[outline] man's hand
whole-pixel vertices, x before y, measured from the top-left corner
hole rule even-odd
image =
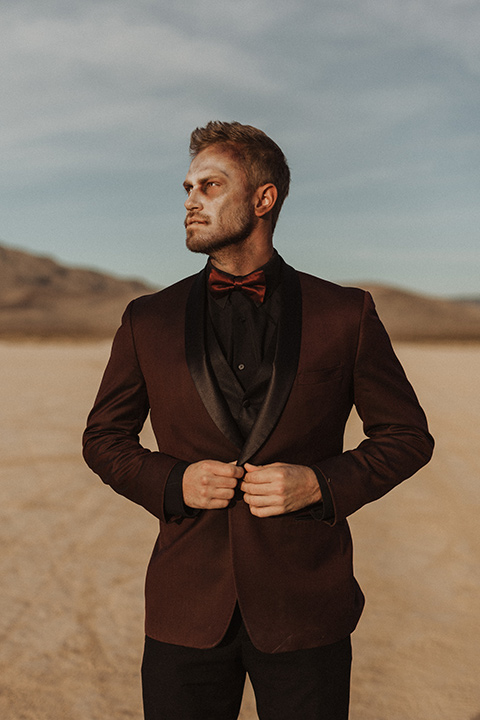
[[[213,460],[203,460],[188,466],[184,472],[183,481],[183,493],[184,501],[190,508],[205,509],[219,509],[226,508],[233,497],[238,480],[244,476],[243,468],[233,463],[225,463]]]
[[[268,517],[292,512],[321,501],[322,497],[318,481],[314,472],[311,468],[305,466],[279,463],[275,463],[263,466],[256,466],[246,463],[245,467],[246,473],[240,489],[244,492],[244,500],[249,504],[251,513],[259,517]]]

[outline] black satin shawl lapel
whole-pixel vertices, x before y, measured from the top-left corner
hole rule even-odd
[[[298,275],[294,269],[283,262],[282,271],[281,310],[278,330],[276,351],[271,381],[268,388],[265,400],[254,425],[243,447],[238,463],[242,465],[250,459],[264,443],[276,425],[288,399],[297,371],[300,352],[302,325],[302,302],[300,282]]]
[[[185,343],[186,359],[189,370],[197,390],[207,411],[214,422],[224,435],[239,449],[243,446],[244,441],[240,432],[234,421],[223,397],[219,390],[209,363],[206,348],[205,323],[206,316],[205,269],[196,276],[189,294],[186,308],[185,331]]]

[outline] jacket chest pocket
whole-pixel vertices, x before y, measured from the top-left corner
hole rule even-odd
[[[314,385],[331,382],[332,381],[339,381],[343,379],[344,366],[338,363],[337,365],[300,372],[297,374],[296,383],[299,385]]]

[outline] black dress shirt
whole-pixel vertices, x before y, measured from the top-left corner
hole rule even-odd
[[[245,440],[253,426],[266,394],[271,376],[275,352],[277,330],[280,317],[281,261],[276,251],[269,262],[260,268],[265,272],[266,288],[264,302],[258,304],[240,290],[234,290],[219,299],[207,291],[206,343],[210,362],[219,387]],[[182,486],[183,474],[189,463],[179,462],[170,473],[165,492],[165,511],[168,516],[193,517],[201,511],[187,507],[183,500]],[[327,520],[333,516],[333,504],[328,486],[322,475],[313,468],[316,473],[322,492],[323,502],[308,509],[315,519]],[[210,260],[207,266],[207,276],[211,265]],[[222,273],[233,280],[234,276]]]

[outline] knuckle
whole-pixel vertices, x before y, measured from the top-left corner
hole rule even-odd
[[[283,497],[285,494],[286,490],[286,486],[285,482],[281,479],[276,482],[275,489],[279,496]]]

